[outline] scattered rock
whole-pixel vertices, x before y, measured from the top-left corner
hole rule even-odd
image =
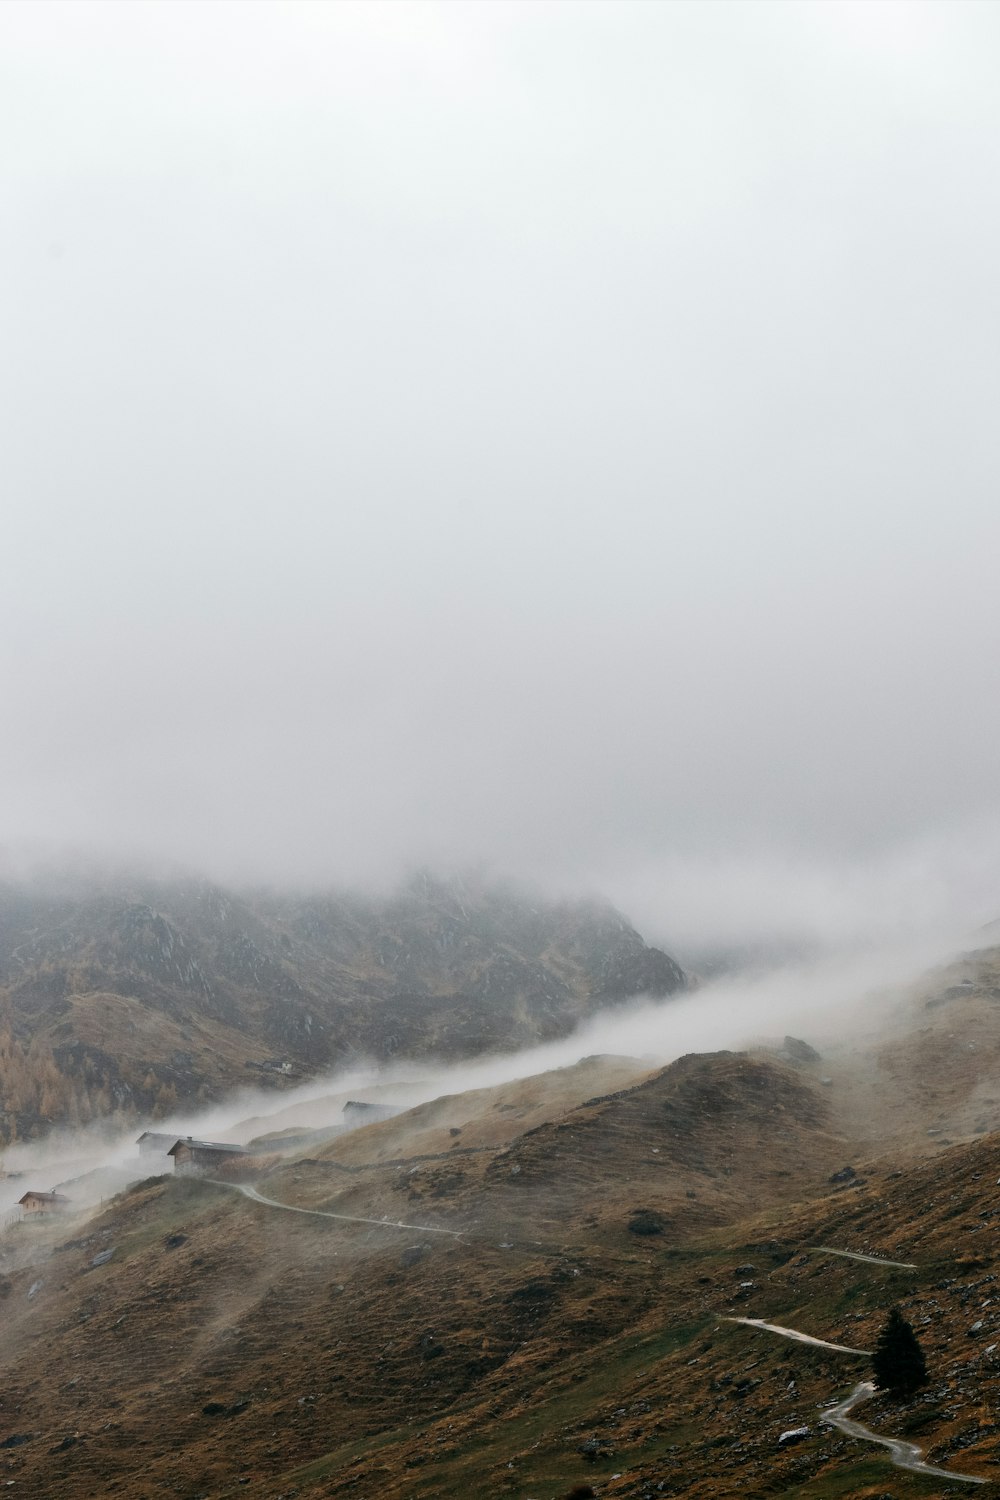
[[[785,1035],[782,1049],[788,1057],[796,1061],[805,1062],[813,1062],[821,1060],[821,1055],[816,1049],[806,1042],[790,1035]]]
[[[577,1451],[589,1462],[593,1462],[602,1457],[606,1458],[612,1456],[615,1450],[597,1436],[593,1436],[578,1445]]]

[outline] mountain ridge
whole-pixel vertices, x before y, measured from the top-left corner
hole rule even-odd
[[[159,881],[141,878],[65,883],[60,891],[40,886],[0,884],[0,1080],[8,1107],[1,1127],[7,1137],[31,1135],[56,1122],[80,1123],[103,1114],[122,1113],[161,1117],[178,1105],[209,1102],[250,1081],[276,1088],[359,1059],[385,1061],[397,1055],[456,1059],[559,1038],[598,1010],[644,994],[666,998],[687,988],[687,976],[671,956],[648,945],[615,907],[600,901],[547,901],[511,886],[420,875],[387,896],[231,891],[205,881]]]

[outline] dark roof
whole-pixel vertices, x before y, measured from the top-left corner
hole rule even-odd
[[[175,1155],[179,1147],[185,1146],[190,1148],[218,1152],[238,1154],[247,1154],[246,1148],[239,1145],[198,1140],[188,1137],[175,1138],[175,1143],[166,1154]]]
[[[28,1190],[19,1201],[19,1204],[24,1204],[28,1199],[33,1199],[50,1203],[67,1203],[70,1201],[66,1196],[53,1191],[49,1192],[32,1190]]]
[[[144,1141],[150,1141],[160,1143],[173,1143],[178,1139],[175,1133],[162,1133],[149,1131],[145,1131],[136,1140],[136,1144],[140,1144]]]

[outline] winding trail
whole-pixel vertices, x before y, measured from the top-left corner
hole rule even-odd
[[[879,1445],[887,1449],[893,1464],[906,1471],[960,1483],[984,1484],[987,1478],[947,1470],[924,1462],[920,1446],[906,1440],[880,1435],[849,1417],[848,1413],[856,1406],[873,1395],[876,1388],[872,1382],[864,1381],[857,1384],[847,1397],[821,1414],[821,1422],[837,1429],[847,1436]],[[349,1215],[291,1205],[267,1198],[249,1185],[213,1179],[203,1179],[215,1185],[232,1189],[253,1201],[273,1209],[295,1212],[315,1217],[424,1234],[428,1233],[460,1238],[464,1232],[438,1227]],[[770,1332],[795,1342],[857,1357],[871,1358],[870,1352],[825,1340],[785,1326],[754,1318],[728,1316],[723,1320]],[[817,1250],[853,1260],[891,1268],[915,1270],[916,1266],[910,1263],[893,1262],[859,1253],[818,1246]]]
[[[743,1317],[728,1316],[725,1320],[768,1331],[801,1343],[834,1351],[866,1358],[872,1357],[870,1351],[862,1350],[824,1340],[781,1325],[777,1325],[763,1320]]]
[[[858,1383],[849,1396],[821,1414],[820,1421],[835,1427],[848,1436],[878,1444],[888,1449],[893,1464],[909,1472],[924,1474],[957,1482],[982,1484],[988,1482],[986,1478],[951,1471],[925,1463],[920,1456],[923,1450],[917,1445],[906,1440],[882,1436],[847,1416],[853,1407],[874,1394],[876,1389],[872,1381]],[[798,1342],[848,1354],[870,1357],[867,1351],[858,1350],[820,1339],[783,1326],[756,1319],[729,1317],[725,1320],[769,1331]]]
[[[386,1229],[398,1229],[413,1232],[438,1234],[459,1238],[465,1233],[444,1228],[382,1219],[368,1218],[305,1208],[269,1199],[248,1185],[206,1178],[205,1181],[237,1191],[253,1201],[272,1208],[340,1221],[363,1224]]]
[[[822,1414],[821,1421],[835,1427],[848,1436],[875,1443],[887,1448],[893,1463],[904,1470],[958,1482],[982,1484],[988,1482],[986,1478],[951,1471],[923,1462],[920,1457],[923,1450],[917,1445],[906,1440],[882,1436],[872,1431],[862,1424],[850,1419],[847,1414],[852,1408],[875,1393],[875,1385],[866,1381],[858,1384],[848,1397]]]
[[[881,1267],[912,1270],[918,1270],[917,1264],[912,1263],[903,1263],[861,1253],[821,1245],[815,1247],[815,1251]]]

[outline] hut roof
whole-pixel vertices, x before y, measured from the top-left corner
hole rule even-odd
[[[234,1154],[248,1154],[245,1147],[229,1143],[222,1143],[199,1140],[189,1137],[174,1138],[174,1144],[166,1154],[175,1155],[180,1147]]]
[[[68,1203],[70,1201],[66,1196],[53,1191],[44,1191],[28,1190],[19,1201],[22,1206],[29,1200],[34,1200],[54,1204]]]

